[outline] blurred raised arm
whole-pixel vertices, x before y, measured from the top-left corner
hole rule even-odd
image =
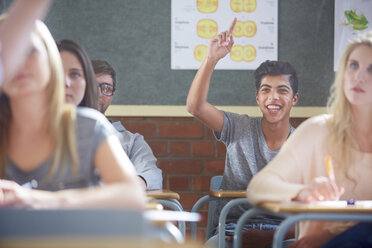
[[[1,22],[0,29],[1,55],[1,59],[3,66],[2,78],[0,79],[0,83],[10,79],[14,76],[27,53],[29,42],[30,33],[31,33],[34,27],[34,23],[36,19],[43,19],[52,1],[53,0],[15,0],[11,6],[5,19]]]

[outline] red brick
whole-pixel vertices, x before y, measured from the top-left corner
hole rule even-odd
[[[202,141],[200,142],[193,142],[192,146],[193,150],[193,154],[195,155],[204,156],[212,156],[214,153],[214,143],[209,141]]]
[[[161,157],[167,155],[167,142],[163,141],[150,141],[149,144],[156,158],[157,157]]]
[[[196,176],[194,177],[193,178],[193,189],[196,190],[202,190],[207,192],[210,188],[210,182],[211,176]]]
[[[190,154],[190,143],[188,142],[171,142],[169,151],[170,155],[183,156],[191,155]]]
[[[159,123],[159,137],[170,138],[201,138],[202,136],[202,126],[201,124],[197,124],[191,123],[192,124],[186,123]]]
[[[122,117],[121,119],[123,123],[130,122],[136,122],[145,120],[145,117]]]
[[[205,139],[210,140],[215,140],[215,137],[212,130],[205,126],[204,128],[204,132],[205,136],[204,134]]]
[[[169,185],[168,183],[168,188],[171,190],[187,190],[191,189],[189,188],[190,182],[189,184],[190,179],[188,177],[170,176],[168,178]]]
[[[179,193],[180,195],[180,202],[183,207],[185,211],[191,211],[192,206],[196,203],[196,201],[200,199],[200,198],[204,196],[203,194],[187,193]]]
[[[204,243],[207,241],[205,240],[206,234],[205,236],[206,231],[206,227],[204,225],[200,225],[198,221],[197,226],[196,234],[197,236],[197,243],[199,243],[201,244],[196,246],[199,247],[203,247],[202,243]],[[187,240],[191,239],[190,232],[190,230],[187,226],[186,233],[186,238]],[[193,238],[192,239],[193,241]]]
[[[178,122],[196,122],[194,123],[198,122],[195,118],[191,117],[171,117],[171,120]]]
[[[147,120],[155,122],[168,121],[172,119],[169,117],[147,117]]]
[[[168,189],[169,187],[168,182],[168,178],[169,176],[165,174],[164,173],[163,171],[163,182],[162,186],[163,184],[163,189]]]
[[[196,236],[197,234],[196,243],[196,247],[205,247],[202,244],[206,242],[205,237],[206,237],[205,232],[206,232],[206,228],[199,225],[197,225]],[[187,227],[186,232],[186,239],[189,240],[191,239],[192,241],[193,242],[194,242],[194,238],[191,238],[190,234],[190,231]],[[189,246],[192,246],[190,243]],[[210,247],[209,245],[208,247]]]
[[[221,142],[217,142],[216,144],[217,148],[217,156],[221,157],[219,156],[221,156],[225,158],[226,154],[226,148],[225,144]]]
[[[166,174],[179,174],[177,175],[186,174],[200,174],[202,171],[202,162],[201,160],[191,159],[158,159],[158,167]]]
[[[197,231],[197,241],[201,242],[205,242],[206,236],[206,228],[198,228]]]
[[[127,123],[124,125],[126,129],[133,133],[138,133],[142,135],[147,138],[156,136],[156,128],[155,124],[149,123]]]
[[[210,159],[205,162],[205,168],[206,172],[211,173],[213,173],[221,175],[223,174],[225,165],[225,160],[223,159]]]
[[[204,225],[204,228],[207,224],[208,220],[208,211],[200,211],[199,214],[201,214],[201,218],[202,217],[200,221],[198,223],[198,227],[203,227]]]
[[[307,119],[308,118],[290,118],[290,122],[293,127],[297,128],[301,123]]]

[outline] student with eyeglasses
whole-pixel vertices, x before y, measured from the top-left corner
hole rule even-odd
[[[99,88],[101,93],[105,96],[112,96],[114,95],[114,91],[116,90],[115,86],[112,85],[108,83],[97,83],[97,84]]]
[[[162,172],[156,165],[157,161],[149,145],[145,141],[143,136],[137,133],[134,134],[125,129],[121,122],[111,122],[116,129],[121,135],[121,143],[124,150],[135,167],[139,180],[145,190],[151,190],[162,189]],[[107,61],[99,60],[91,60],[96,77],[97,84],[99,89],[98,108],[99,111],[104,114],[113,99],[116,86],[116,73],[112,66]]]

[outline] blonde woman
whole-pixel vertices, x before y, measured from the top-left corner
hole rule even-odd
[[[38,20],[35,30],[30,39],[30,49],[27,57],[15,77],[11,80],[4,81],[3,90],[4,94],[0,96],[0,179],[0,206],[14,206],[34,209],[49,208],[110,207],[144,208],[144,194],[136,180],[135,172],[133,166],[122,149],[119,141],[112,126],[99,112],[88,108],[76,108],[65,104],[63,69],[59,53],[53,38],[45,25]],[[97,186],[100,179],[104,182],[104,186]]]
[[[247,194],[249,202],[257,204],[267,201],[294,201],[305,202],[340,199],[368,200],[372,200],[372,189],[370,182],[372,175],[372,57],[372,31],[362,35],[350,43],[341,59],[331,91],[329,103],[329,114],[311,118],[303,123],[286,142],[281,151],[269,165],[256,175],[249,185]],[[301,223],[299,238],[291,247],[319,247],[337,234],[356,223],[308,221]],[[328,178],[325,163],[325,159],[328,155],[332,157],[334,168],[335,180]]]

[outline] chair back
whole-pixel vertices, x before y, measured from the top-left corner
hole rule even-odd
[[[209,200],[208,215],[207,230],[206,235],[207,241],[211,236],[211,234],[213,226],[215,213],[216,204],[216,200],[211,200],[210,202]],[[223,176],[218,175],[220,176],[214,176],[211,178],[210,185],[210,190],[219,190],[221,185]]]

